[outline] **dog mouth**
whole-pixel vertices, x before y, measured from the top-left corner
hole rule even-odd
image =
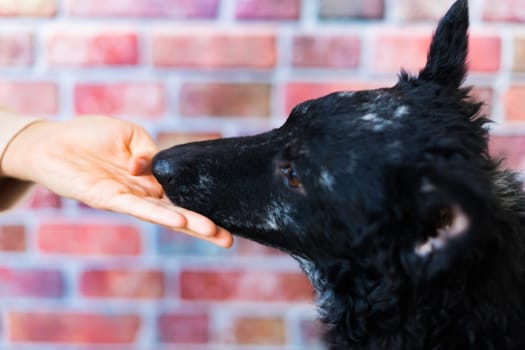
[[[462,236],[468,229],[470,225],[470,220],[464,211],[458,205],[453,205],[453,206],[441,209],[439,213],[439,224],[433,236],[431,236],[426,240],[418,243],[415,248],[415,253],[422,257],[433,255],[437,251],[445,247],[449,242]]]

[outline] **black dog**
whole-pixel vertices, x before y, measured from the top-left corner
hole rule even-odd
[[[187,144],[162,151],[154,158],[153,171],[169,198],[178,205],[203,213],[235,234],[286,251],[298,260],[317,291],[320,315],[327,329],[325,339],[331,349],[525,349],[525,198],[520,180],[487,153],[487,119],[479,113],[481,104],[471,99],[468,88],[460,88],[466,73],[468,10],[467,0],[458,0],[440,22],[430,47],[427,63],[416,78],[403,72],[395,87],[368,91],[334,93],[296,106],[283,127],[260,135]]]

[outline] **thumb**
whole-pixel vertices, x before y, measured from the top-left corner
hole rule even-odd
[[[154,156],[159,150],[150,135],[142,128],[138,127],[133,134],[130,144],[131,155],[128,170],[131,175],[138,176],[147,175],[151,174],[151,163]]]

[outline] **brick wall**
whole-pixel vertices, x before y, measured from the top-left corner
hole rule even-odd
[[[249,134],[280,125],[294,103],[336,90],[371,88],[394,83],[400,66],[415,71],[423,65],[429,40],[437,18],[449,7],[453,0],[119,0],[0,0],[0,104],[21,113],[62,120],[80,114],[102,113],[133,120],[150,130],[162,147],[189,140]],[[311,289],[293,260],[272,250],[238,239],[234,248],[226,250],[122,216],[96,211],[38,189],[22,208],[0,218],[0,349],[142,349],[319,349]],[[507,152],[509,165],[525,171],[525,0],[471,0],[472,24],[469,83],[477,86],[475,91],[486,103],[486,110],[494,120],[492,144],[494,152]]]

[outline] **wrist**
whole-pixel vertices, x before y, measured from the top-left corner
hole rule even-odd
[[[29,124],[19,131],[9,142],[4,151],[0,166],[2,176],[15,178],[28,181],[35,181],[35,177],[38,173],[38,153],[42,151],[42,142],[45,138],[50,136],[48,130],[52,122],[40,120],[38,120]]]

